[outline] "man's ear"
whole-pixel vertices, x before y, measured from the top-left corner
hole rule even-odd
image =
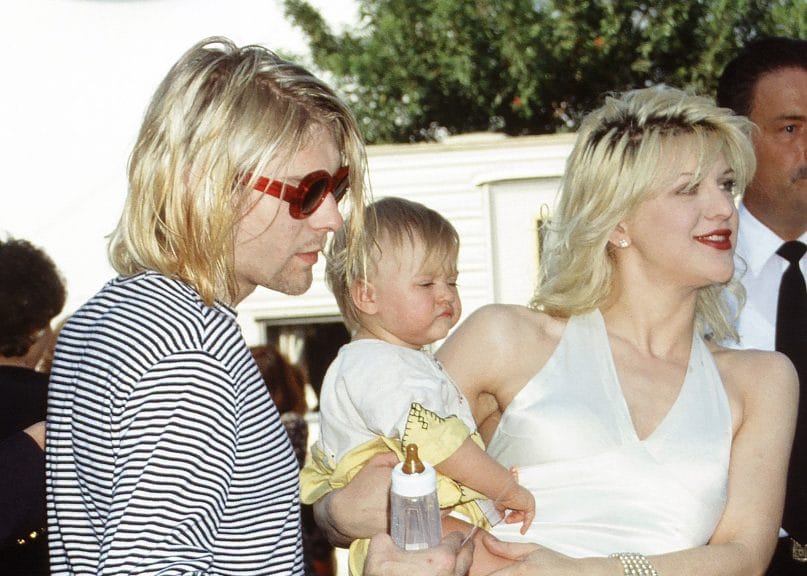
[[[354,304],[358,310],[365,314],[372,315],[377,312],[377,305],[375,300],[375,296],[373,284],[365,280],[356,280],[351,287],[351,296]]]

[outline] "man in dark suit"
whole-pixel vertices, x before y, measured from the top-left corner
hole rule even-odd
[[[717,97],[718,103],[750,118],[755,124],[753,139],[757,164],[755,177],[746,189],[739,212],[740,223],[736,254],[737,269],[747,293],[747,301],[737,321],[741,347],[777,350],[789,356],[796,367],[802,387],[807,385],[807,298],[804,281],[807,245],[807,40],[774,37],[761,39],[748,45],[727,65],[720,79]],[[807,390],[802,388],[797,429],[791,458],[786,501],[780,543],[769,570],[768,575],[807,574],[807,419]]]

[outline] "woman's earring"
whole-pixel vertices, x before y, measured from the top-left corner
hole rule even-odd
[[[618,241],[618,244],[619,248],[626,248],[630,245],[630,241],[626,239],[623,238]]]

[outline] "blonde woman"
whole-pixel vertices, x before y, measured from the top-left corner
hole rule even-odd
[[[774,548],[782,507],[787,463],[795,420],[796,378],[791,364],[781,354],[724,350],[712,342],[736,335],[721,293],[735,288],[733,254],[737,232],[736,198],[754,174],[748,122],[702,98],[665,88],[650,88],[611,98],[585,120],[568,163],[561,196],[548,234],[540,283],[531,308],[499,307],[481,310],[441,351],[442,360],[468,396],[492,455],[505,465],[518,465],[520,479],[543,505],[526,539],[553,551],[536,552],[539,574],[631,574],[762,574]],[[493,533],[507,541],[517,537],[504,526]],[[482,349],[487,351],[485,363],[478,360]]]

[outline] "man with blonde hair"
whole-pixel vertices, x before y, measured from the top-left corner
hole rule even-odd
[[[147,111],[129,163],[129,195],[110,244],[110,260],[119,275],[69,318],[55,349],[49,397],[47,455],[48,523],[53,573],[79,575],[196,573],[240,575],[303,574],[297,462],[275,407],[236,322],[235,307],[259,285],[288,294],[303,294],[312,284],[312,270],[329,234],[344,224],[336,203],[350,195],[356,228],[361,228],[365,163],[363,143],[352,114],[329,87],[302,68],[259,46],[238,47],[223,37],[200,42],[183,55],[160,84]]]

